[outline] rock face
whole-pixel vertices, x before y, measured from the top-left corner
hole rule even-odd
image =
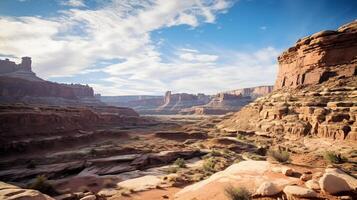
[[[161,105],[163,105],[164,101],[164,97],[162,96],[142,95],[131,95],[129,96],[102,96],[99,98],[100,100],[108,105],[115,106],[125,107],[129,107],[134,109],[141,114],[149,114],[153,112],[155,110]]]
[[[258,97],[263,96],[272,92],[273,90],[273,86],[257,86],[259,87],[254,87],[239,89],[226,92],[225,93],[237,95],[241,95],[245,97],[247,97],[248,96],[253,98],[254,99]]]
[[[230,118],[220,123],[218,128],[228,131],[249,130],[269,136],[273,137],[285,137],[289,139],[294,139],[308,135],[341,140],[347,139],[357,141],[357,77],[355,73],[356,64],[352,65],[353,61],[349,64],[337,64],[332,66],[334,59],[345,61],[352,57],[350,54],[352,51],[355,58],[357,54],[356,49],[356,40],[345,43],[343,39],[352,37],[356,38],[357,30],[356,21],[346,26],[341,27],[337,33],[317,37],[316,34],[308,38],[317,38],[310,41],[321,40],[320,46],[327,40],[329,45],[323,48],[314,48],[319,50],[319,55],[323,55],[323,63],[321,60],[313,65],[305,65],[311,67],[309,72],[303,76],[305,81],[296,82],[284,81],[290,84],[280,84],[282,75],[290,77],[288,80],[295,75],[288,73],[296,73],[285,69],[293,66],[296,71],[306,70],[304,65],[297,65],[292,64],[287,67],[286,62],[288,62],[287,53],[283,53],[279,58],[280,67],[277,82],[275,86],[276,90],[272,93],[258,99],[241,110]],[[337,74],[328,78],[324,77],[321,70],[329,70]],[[312,74],[320,74],[317,81],[312,81]],[[322,76],[325,81],[318,81]],[[296,87],[302,84],[306,87]],[[303,47],[298,45],[298,49]],[[326,63],[330,63],[327,67]],[[348,45],[354,48],[351,49]]]
[[[23,56],[21,64],[16,64],[15,62],[8,60],[10,59],[0,60],[0,75],[3,76],[3,75],[8,77],[19,78],[32,81],[45,81],[40,78],[36,76],[36,75],[32,70],[32,62],[30,57],[24,57]]]
[[[19,152],[23,151],[27,148],[48,146],[49,149],[53,144],[59,143],[60,139],[64,143],[71,143],[77,140],[84,140],[91,138],[93,139],[99,135],[103,137],[111,132],[97,134],[90,131],[94,128],[101,126],[110,126],[123,127],[147,124],[148,120],[143,119],[133,110],[129,108],[113,107],[65,107],[43,106],[24,106],[10,105],[8,106],[0,106],[0,152]],[[81,137],[72,135],[80,130],[84,132],[78,135],[87,137]]]
[[[302,85],[322,83],[332,77],[339,76],[351,77],[357,75],[357,21],[355,21],[341,27],[336,31],[322,31],[301,39],[297,41],[296,45],[290,48],[278,57],[279,65],[279,71],[274,88],[279,89],[285,87],[296,87]]]
[[[162,114],[174,114],[185,108],[189,108],[194,106],[203,105],[208,103],[210,99],[209,96],[202,94],[196,94],[198,95],[183,93],[172,94],[170,90],[165,93],[164,101],[163,105],[159,106],[156,110]]]
[[[0,102],[5,103],[11,103],[20,102],[24,103],[57,104],[85,104],[83,103],[92,104],[100,104],[100,102],[94,98],[94,94],[93,89],[87,85],[73,84],[61,84],[43,80],[37,77],[35,73],[32,72],[31,65],[31,58],[25,56],[20,64],[7,60],[0,60]]]
[[[24,189],[20,188],[16,186],[12,185],[2,182],[0,182],[0,199],[5,200],[50,200],[54,200],[54,199],[36,190]]]
[[[175,199],[179,200],[194,199],[226,199],[224,192],[224,188],[231,184],[234,187],[244,187],[248,189],[251,193],[255,193],[257,191],[265,195],[275,193],[281,192],[283,188],[287,185],[295,183],[299,180],[297,178],[287,177],[280,173],[272,172],[271,169],[272,165],[266,161],[244,161],[232,165],[223,171],[214,174],[207,179],[188,186],[184,188],[179,192],[175,194]],[[260,187],[263,182],[269,182],[268,187],[264,186]]]
[[[191,108],[181,110],[180,113],[183,114],[197,114],[204,115],[204,114],[215,115],[213,114],[219,115],[224,114],[230,112],[237,111],[252,101],[251,97],[249,96],[244,96],[241,94],[238,95],[225,93],[220,93],[216,95],[215,95],[209,103],[205,105],[201,106],[195,106]]]

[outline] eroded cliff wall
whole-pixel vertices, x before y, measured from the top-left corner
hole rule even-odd
[[[283,53],[279,58],[279,71],[275,86],[275,91],[272,93],[260,98],[248,105],[228,119],[221,122],[217,127],[225,131],[253,131],[257,134],[272,137],[284,137],[288,139],[296,139],[306,136],[310,136],[335,139],[338,140],[348,140],[357,141],[357,78],[356,69],[357,65],[356,61],[357,53],[357,22],[356,21],[343,26],[336,31],[323,31],[298,41],[296,45]]]
[[[357,71],[357,21],[352,22],[352,23],[345,25],[334,31],[329,30],[319,32],[307,37],[298,40],[296,44],[283,53],[278,57],[279,67],[279,71],[274,88],[279,89],[285,87],[296,87],[300,85],[317,84],[321,83],[332,77],[339,76],[351,77],[356,75]]]

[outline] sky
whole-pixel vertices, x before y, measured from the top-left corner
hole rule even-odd
[[[46,80],[64,83],[76,83],[87,84],[93,87],[96,93],[109,96],[122,95],[162,95],[165,91],[214,94],[223,91],[263,85],[273,85],[277,72],[277,56],[290,47],[300,38],[322,30],[333,30],[342,25],[357,19],[357,1],[353,0],[0,0],[0,59],[7,58],[19,62],[22,56],[32,56],[33,68],[37,75]]]

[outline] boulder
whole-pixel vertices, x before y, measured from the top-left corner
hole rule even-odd
[[[291,168],[289,167],[285,167],[285,166],[281,168],[282,173],[287,176],[292,176],[294,172],[295,171]]]
[[[351,191],[352,189],[346,181],[346,180],[335,175],[326,173],[320,178],[319,183],[320,187],[323,192],[331,194],[335,194],[340,192]]]
[[[258,188],[255,194],[261,196],[272,196],[281,192],[282,190],[277,187],[274,183],[270,182],[263,182]]]
[[[283,192],[287,195],[288,199],[301,198],[312,198],[317,197],[317,193],[314,191],[310,189],[305,188],[298,186],[286,186],[283,190]]]
[[[305,186],[310,189],[316,190],[320,190],[320,186],[318,181],[316,180],[309,180],[305,182]]]
[[[312,174],[307,174],[305,173],[300,176],[300,180],[305,181],[311,180],[312,178]]]

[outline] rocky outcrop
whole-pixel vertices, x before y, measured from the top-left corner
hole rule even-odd
[[[304,52],[301,48],[307,48],[300,44],[292,49],[299,49],[295,53],[291,50],[282,54],[279,58],[279,72],[277,82],[275,86],[276,90],[272,93],[258,99],[241,110],[230,118],[220,123],[217,127],[227,131],[250,130],[260,134],[272,137],[284,137],[290,139],[294,139],[309,135],[314,136],[342,140],[346,139],[356,141],[357,139],[357,77],[355,73],[356,64],[353,65],[354,61],[349,60],[357,56],[355,40],[346,42],[347,38],[356,38],[357,30],[356,21],[350,24],[342,27],[335,33],[327,34],[315,34],[309,37],[310,45],[314,44],[316,47],[309,50],[320,51],[309,54],[305,51],[306,54],[303,60],[307,62],[311,57],[319,55],[323,60],[316,61],[314,65],[300,64],[302,65],[292,64],[288,65],[285,63],[292,62],[290,56],[294,55],[297,56]],[[307,65],[309,68],[308,73],[299,77],[303,77],[304,81],[291,82],[290,78],[296,79],[296,74],[306,70]],[[326,78],[321,70],[333,72],[337,75]],[[282,75],[290,77],[285,80],[285,84],[280,84]],[[302,84],[306,87],[296,87]],[[349,61],[349,63],[342,64],[340,63]],[[328,47],[320,45],[329,44]],[[286,70],[291,68],[295,70]],[[322,76],[323,81],[320,80]],[[315,77],[316,73],[318,78]]]
[[[94,128],[104,126],[128,127],[129,126],[144,125],[150,121],[140,118],[139,116],[135,111],[129,108],[113,107],[73,107],[21,106],[12,105],[10,106],[0,106],[0,141],[2,152],[7,152],[7,153],[25,150],[25,147],[38,144],[39,146],[48,144],[50,147],[51,141],[56,141],[63,140],[69,143],[74,142],[76,138],[83,140],[85,140],[81,135],[94,138],[95,134],[84,134],[86,133]],[[72,138],[72,134],[82,129],[83,133]],[[105,135],[103,132],[101,135]]]
[[[270,194],[273,193],[277,193],[281,192],[286,185],[294,184],[298,182],[297,178],[288,177],[282,174],[271,171],[272,166],[273,165],[266,161],[244,161],[232,165],[227,168],[223,171],[218,172],[214,174],[207,179],[185,187],[182,190],[175,194],[175,199],[179,200],[194,199],[226,199],[225,193],[223,192],[227,186],[240,187],[244,187],[249,190],[251,194],[264,192]],[[262,191],[261,184],[267,181],[273,185],[273,189],[269,187],[269,191]]]
[[[203,105],[208,103],[210,99],[209,96],[202,94],[195,95],[193,94],[181,93],[173,94],[169,91],[165,93],[164,101],[163,105],[159,106],[156,110],[161,114],[174,114],[178,113],[181,109],[189,108],[194,106]]]
[[[244,96],[241,94],[238,95],[225,93],[220,93],[213,97],[212,99],[208,104],[201,106],[197,106],[190,108],[181,110],[180,113],[183,114],[193,114],[208,115],[206,114],[212,115],[216,114],[217,115],[221,115],[230,112],[237,111],[252,101],[251,97],[249,96]]]
[[[267,86],[261,86],[246,88],[239,89],[225,92],[225,93],[237,95],[241,95],[245,97],[251,97],[254,99],[258,97],[263,96],[272,92],[273,90],[273,86],[269,86],[271,85]]]
[[[19,78],[31,81],[44,81],[44,80],[36,76],[36,75],[32,70],[32,62],[30,57],[24,57],[23,56],[21,64],[16,64],[15,62],[8,60],[10,59],[0,60],[0,76],[4,76],[8,77]]]
[[[0,182],[0,199],[7,200],[50,200],[54,200],[54,199],[36,190],[24,189],[20,188],[16,186],[12,185],[2,182]]]
[[[32,72],[31,65],[31,58],[25,56],[20,64],[7,60],[0,60],[0,103],[14,103],[45,104],[59,105],[60,104],[66,105],[85,104],[92,104],[101,105],[100,101],[94,98],[94,93],[93,89],[87,85],[73,84],[61,84],[44,80],[37,77],[35,73]]]
[[[357,75],[357,20],[351,23],[343,26],[336,31],[326,30],[328,31],[322,31],[301,39],[297,41],[295,45],[284,52],[278,57],[279,65],[279,71],[274,88],[279,89],[285,87],[296,87],[301,85],[316,84],[322,83],[332,77],[340,76],[349,77]]]

